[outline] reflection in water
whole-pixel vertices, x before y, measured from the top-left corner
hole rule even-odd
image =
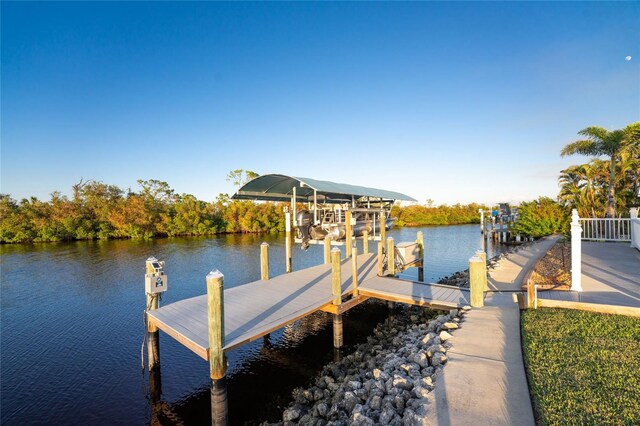
[[[214,267],[225,273],[225,285],[229,287],[260,279],[259,246],[262,241],[270,243],[270,270],[273,276],[284,273],[284,240],[278,235],[227,235],[213,238],[171,238],[149,241],[106,241],[0,246],[1,308],[1,420],[2,425],[34,423],[93,424],[101,423],[146,424],[152,422],[154,411],[164,424],[179,423],[171,420],[172,413],[186,424],[210,424],[209,365],[164,333],[160,333],[162,374],[152,378],[140,374],[140,349],[145,333],[143,318],[145,300],[143,279],[145,261],[151,254],[165,261],[169,284],[161,305],[204,294],[206,290],[205,275]],[[229,352],[229,410],[233,422],[256,422],[267,419],[275,420],[289,400],[292,388],[303,385],[327,363],[333,359],[331,314],[317,313],[270,335],[265,345],[262,339]],[[471,226],[393,230],[389,233],[397,242],[415,240],[416,231],[423,230],[425,239],[425,279],[430,282],[467,267],[468,259],[479,246],[481,239],[478,226]],[[363,304],[344,315],[345,354],[351,345],[365,340],[375,325],[387,317],[387,305],[373,302]],[[293,270],[323,263],[322,246],[313,246],[303,253],[296,245],[293,255]],[[418,272],[414,267],[403,276],[410,278]],[[148,392],[152,382],[157,393]],[[152,406],[164,407],[153,411]]]

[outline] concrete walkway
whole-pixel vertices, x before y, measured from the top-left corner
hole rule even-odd
[[[614,243],[582,242],[582,286],[583,290],[579,295],[579,300],[583,302],[636,307],[640,307],[640,250],[630,247],[629,243]]]
[[[525,274],[553,245],[559,237],[548,237],[521,249],[500,261],[498,266],[489,272],[489,288],[495,293],[487,293],[484,308],[474,309],[467,314],[461,328],[453,334],[453,347],[448,351],[449,361],[443,372],[436,380],[434,400],[428,416],[430,423],[441,425],[535,425],[521,351],[519,309],[513,291],[519,290]]]

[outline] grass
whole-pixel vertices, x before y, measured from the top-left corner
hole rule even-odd
[[[537,423],[544,425],[592,424],[625,425],[640,425],[640,319],[616,315],[609,315],[571,310],[541,309],[523,311],[522,318],[523,351]]]

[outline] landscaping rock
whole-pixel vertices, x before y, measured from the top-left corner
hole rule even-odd
[[[440,338],[440,340],[444,342],[448,340],[453,337],[451,334],[446,331],[441,331],[438,337]]]
[[[457,329],[460,327],[454,322],[445,322],[442,326],[443,329],[448,330],[452,330]]]
[[[425,424],[425,418],[434,388],[434,377],[447,361],[446,351],[451,345],[451,334],[446,330],[453,330],[462,325],[460,319],[466,310],[455,310],[433,317],[433,311],[402,305],[397,307],[394,321],[388,321],[376,327],[365,343],[357,346],[353,352],[343,357],[341,361],[328,364],[309,389],[297,389],[292,393],[293,403],[282,413],[283,424],[328,425],[338,426],[382,424],[386,425]]]

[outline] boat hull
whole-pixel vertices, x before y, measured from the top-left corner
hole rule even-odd
[[[331,224],[327,224],[315,225],[310,228],[310,237],[315,240],[323,240],[327,235],[332,240],[338,241],[346,238],[346,227],[345,223],[333,223]],[[366,230],[369,235],[379,234],[380,230],[379,223],[375,223],[375,227],[372,220],[365,220],[361,221],[357,221],[353,228],[353,235],[356,237],[361,237]],[[385,230],[389,230],[393,228],[396,218],[387,218],[385,225]]]

